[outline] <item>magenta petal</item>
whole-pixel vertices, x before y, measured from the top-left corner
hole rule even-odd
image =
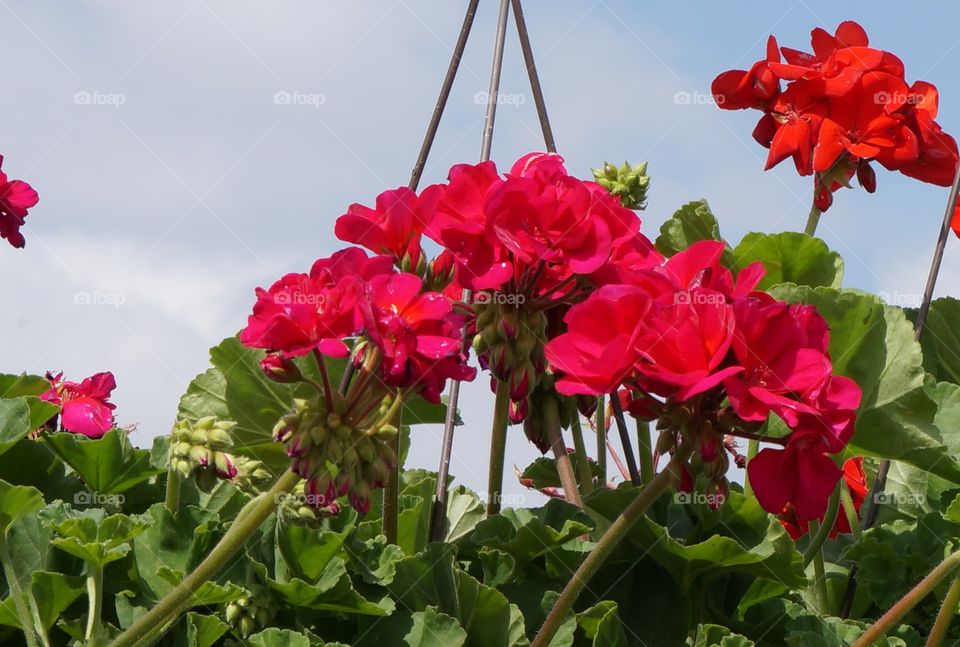
[[[69,432],[81,434],[90,438],[100,438],[113,426],[113,415],[111,409],[104,404],[92,398],[80,397],[69,401],[64,404],[61,420],[63,428]]]

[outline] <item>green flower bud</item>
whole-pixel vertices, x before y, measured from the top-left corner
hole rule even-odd
[[[624,207],[631,209],[645,209],[650,183],[650,179],[647,173],[647,162],[634,166],[626,162],[619,168],[605,161],[602,169],[594,169],[593,174],[596,182],[609,191],[611,195],[619,197]]]

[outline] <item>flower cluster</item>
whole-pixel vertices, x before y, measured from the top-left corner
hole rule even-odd
[[[812,54],[780,46],[772,35],[768,40],[766,56],[747,70],[731,70],[718,75],[711,88],[718,107],[731,110],[753,108],[764,113],[753,132],[754,139],[769,150],[766,170],[791,157],[800,176],[814,175],[814,205],[822,212],[832,205],[832,194],[856,175],[861,186],[872,193],[877,185],[871,162],[875,161],[886,169],[941,186],[951,185],[958,163],[958,143],[937,124],[938,94],[936,86],[922,80],[907,84],[902,61],[892,53],[870,47],[866,32],[855,21],[842,22],[833,35],[820,28],[812,30]]]
[[[116,387],[115,377],[109,372],[102,372],[89,377],[79,383],[64,380],[62,373],[48,373],[46,377],[52,387],[39,398],[61,407],[60,426],[64,431],[83,435],[95,439],[101,437],[114,426],[114,404],[108,402],[112,392]]]
[[[295,409],[280,421],[273,433],[294,460],[293,469],[307,480],[306,493],[317,509],[326,508],[339,496],[349,495],[353,506],[364,513],[369,507],[371,490],[383,486],[397,459],[390,443],[398,431],[392,422],[406,394],[416,394],[437,404],[447,379],[472,380],[476,371],[467,365],[462,338],[465,317],[454,312],[452,301],[439,292],[428,290],[420,276],[396,270],[394,260],[415,258],[420,243],[407,240],[401,245],[390,247],[398,256],[368,256],[362,249],[351,247],[316,261],[308,273],[288,273],[268,289],[258,289],[253,311],[239,338],[246,346],[270,351],[260,365],[267,376],[279,382],[305,382],[316,387],[317,397],[297,401]],[[340,392],[331,385],[326,358],[352,358],[358,375]],[[321,382],[306,377],[295,359],[310,353]]]
[[[19,229],[24,225],[28,210],[37,204],[39,200],[37,192],[27,183],[21,180],[9,180],[5,172],[0,169],[0,238],[6,239],[14,248],[24,248],[25,240]],[[0,167],[3,162],[3,156],[0,156]]]
[[[789,503],[801,521],[821,516],[841,472],[831,455],[839,454],[852,435],[861,390],[852,380],[834,374],[828,351],[829,333],[825,322],[813,306],[783,303],[755,288],[764,271],[758,262],[735,275],[720,263],[724,248],[723,242],[702,241],[653,267],[624,273],[625,283],[604,285],[565,315],[566,331],[548,342],[545,352],[549,364],[557,374],[556,389],[566,395],[610,393],[623,385],[633,394],[627,408],[637,416],[658,420],[660,454],[675,450],[682,444],[694,448],[691,465],[708,477],[711,494],[726,494],[728,459],[723,449],[726,435],[768,439],[780,448],[765,447],[746,467],[759,501],[769,512],[780,513]],[[784,438],[761,435],[770,417],[779,418],[791,432]]]

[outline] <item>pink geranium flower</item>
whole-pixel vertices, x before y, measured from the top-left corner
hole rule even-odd
[[[42,400],[61,406],[60,422],[63,430],[72,433],[81,434],[90,438],[100,438],[113,427],[114,421],[113,411],[116,406],[108,401],[112,392],[116,387],[115,377],[109,372],[102,372],[89,377],[79,383],[63,380],[62,373],[46,375],[52,388],[40,396]]]

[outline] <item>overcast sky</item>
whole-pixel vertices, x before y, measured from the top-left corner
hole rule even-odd
[[[0,0],[5,56],[0,148],[7,174],[33,183],[42,198],[27,220],[25,251],[0,245],[5,307],[0,322],[3,372],[62,370],[74,380],[105,369],[116,373],[118,422],[139,425],[133,441],[142,445],[170,428],[181,392],[208,364],[207,349],[243,326],[256,288],[336,250],[332,224],[350,202],[370,203],[379,191],[406,184],[462,19],[465,0],[385,0],[374,2],[171,0],[164,2]],[[928,2],[923,11],[904,11],[901,2],[682,2],[649,4],[621,0],[526,0],[525,9],[559,149],[572,172],[583,177],[604,160],[649,160],[654,185],[643,228],[651,237],[680,203],[706,196],[730,241],[749,231],[801,230],[809,207],[809,183],[787,164],[763,174],[764,151],[749,138],[758,114],[720,111],[708,101],[711,78],[730,67],[746,67],[761,56],[769,32],[787,46],[808,50],[810,29],[854,18],[865,26],[874,45],[893,51],[905,60],[908,81],[923,77],[941,88],[941,123],[948,132],[960,132],[959,9],[953,2]],[[878,170],[878,194],[841,191],[819,234],[847,260],[846,285],[883,292],[910,306],[921,290],[948,191]],[[453,163],[474,161],[479,154],[483,108],[474,97],[487,87],[498,2],[484,1],[423,183],[441,181]],[[543,144],[511,23],[493,153],[501,167]],[[484,490],[492,398],[482,378],[463,390],[464,427],[458,429],[452,470],[461,482]],[[440,429],[417,428],[411,465],[436,468]],[[938,293],[949,294],[960,286],[960,251],[951,240]],[[523,467],[538,454],[514,427],[507,461]],[[508,478],[506,493],[520,495],[523,488]]]

